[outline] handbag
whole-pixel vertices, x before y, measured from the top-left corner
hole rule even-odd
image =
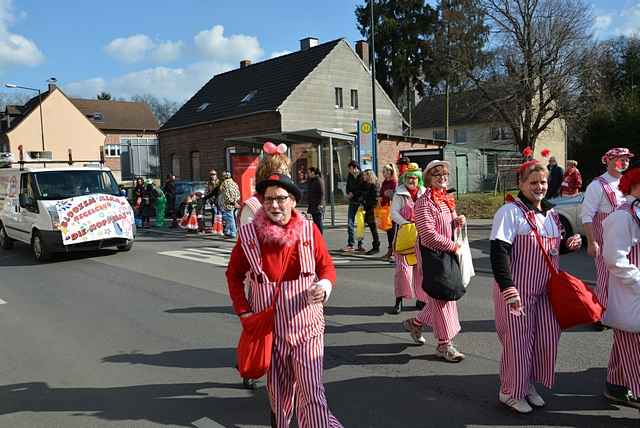
[[[395,253],[403,255],[415,254],[415,247],[417,239],[418,234],[417,229],[415,223],[407,223],[399,226],[396,234],[396,238],[394,244],[394,249]]]
[[[364,239],[365,229],[365,213],[363,207],[358,207],[355,217],[355,227],[356,225],[355,234],[355,238],[359,241]]]
[[[580,279],[566,272],[556,269],[543,245],[535,220],[531,218],[532,211],[528,211],[526,216],[542,252],[545,262],[551,275],[547,285],[550,302],[555,316],[563,330],[584,324],[591,324],[601,320],[604,309],[591,289]]]
[[[289,258],[291,251],[291,247],[287,247],[282,268],[278,279],[271,304],[267,309],[249,316],[240,318],[242,326],[242,332],[239,339],[236,352],[237,364],[237,368],[241,376],[246,379],[257,379],[263,376],[268,370],[271,363],[273,343],[273,336],[275,325],[275,306],[280,292],[282,280]]]
[[[466,293],[466,289],[463,284],[460,266],[460,262],[457,255],[448,252],[431,249],[420,245],[423,277],[422,288],[432,298],[445,301],[454,301],[458,300]]]
[[[456,245],[458,245],[459,249],[458,255],[463,286],[466,288],[470,282],[471,279],[475,274],[470,247],[468,240],[467,227],[466,223],[461,229],[456,240]]]
[[[392,227],[391,214],[390,205],[374,207],[374,213],[376,220],[377,225],[379,229],[383,231],[389,231]]]

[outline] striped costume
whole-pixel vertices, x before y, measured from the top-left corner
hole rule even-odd
[[[505,232],[516,237],[512,240],[511,273],[523,305],[524,315],[518,316],[511,314],[497,282],[493,290],[496,330],[503,348],[500,367],[501,392],[515,399],[522,399],[527,395],[530,383],[540,383],[549,388],[553,385],[555,377],[555,367],[559,337],[561,331],[552,309],[548,296],[547,284],[550,274],[543,258],[543,254],[533,232],[532,226],[539,230],[545,248],[557,268],[559,261],[558,253],[561,241],[561,225],[557,213],[551,209],[546,216],[541,213],[535,214],[535,221],[527,216],[528,209],[521,201],[517,200],[502,207],[496,214],[496,218],[509,218],[514,220],[507,227],[513,229]],[[494,230],[504,224],[494,219]]]
[[[275,326],[273,352],[271,366],[267,374],[267,388],[272,410],[275,415],[277,427],[288,427],[295,407],[300,428],[342,427],[329,410],[322,381],[323,369],[323,351],[324,317],[322,304],[308,304],[307,290],[320,279],[326,281],[317,263],[323,263],[326,269],[333,272],[332,283],[335,279],[335,272],[324,242],[312,222],[300,218],[301,236],[291,253],[275,309]],[[268,308],[272,301],[275,284],[267,273],[264,265],[267,256],[278,257],[264,251],[276,251],[282,254],[282,247],[276,248],[263,245],[259,242],[255,222],[241,226],[239,244],[234,248],[227,273],[230,291],[236,312],[247,310],[258,312]],[[243,282],[246,271],[250,271],[250,292],[246,302],[244,293]],[[291,279],[286,275],[299,267],[299,273],[295,279]],[[323,260],[318,259],[317,248],[319,244],[325,256]]]
[[[415,212],[416,227],[419,235],[418,239],[420,245],[436,250],[454,253],[456,248],[452,238],[453,233],[452,224],[455,215],[444,202],[436,205],[431,196],[431,188],[427,190],[417,201],[414,208]],[[425,305],[415,318],[416,324],[426,324],[433,328],[434,335],[439,345],[443,345],[451,342],[461,329],[459,321],[456,301],[444,301],[433,298],[424,293]],[[418,250],[418,264],[421,264]],[[425,271],[422,275],[429,275]]]

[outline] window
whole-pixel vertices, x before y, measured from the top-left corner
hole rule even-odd
[[[336,86],[335,91],[335,107],[338,108],[343,108],[343,93],[342,88],[337,88]]]
[[[350,93],[351,95],[351,108],[354,109],[358,109],[358,93],[357,89],[351,89]]]
[[[249,102],[254,98],[258,91],[257,90],[253,90],[247,94],[241,101],[241,104],[244,104]]]
[[[433,139],[442,140],[446,140],[446,134],[445,129],[434,129],[433,132]]]
[[[171,156],[171,171],[172,175],[174,175],[179,178],[180,176],[180,160],[178,156],[179,155],[173,154]]]
[[[106,157],[119,157],[121,154],[121,148],[119,144],[108,144],[104,146],[104,152]]]
[[[502,140],[511,140],[513,137],[513,133],[510,127],[492,127],[490,133],[491,131],[491,138],[493,141]]]
[[[457,143],[466,143],[467,141],[467,130],[465,129],[455,129],[454,132],[454,142]]]
[[[104,121],[103,114],[100,112],[93,112],[91,116],[94,121],[98,122],[102,122]]]
[[[191,179],[195,181],[200,179],[200,153],[197,151],[195,151],[191,153]]]
[[[211,103],[206,102],[204,103],[203,103],[197,108],[197,112],[201,112],[205,110],[210,104]]]
[[[111,172],[96,170],[86,170],[84,171],[44,171],[35,173],[35,180],[40,198],[44,200],[57,200],[96,193],[101,193],[116,196],[120,196],[120,191],[114,177]]]

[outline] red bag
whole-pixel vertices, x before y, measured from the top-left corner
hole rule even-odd
[[[551,275],[548,284],[549,297],[553,311],[560,325],[563,330],[571,328],[578,325],[587,324],[591,324],[601,320],[604,309],[591,289],[580,279],[566,272],[562,271],[556,269],[545,249],[535,223],[535,219],[532,220],[527,214],[527,219],[533,230],[544,257],[546,263]]]
[[[241,376],[246,379],[258,379],[264,375],[268,370],[271,362],[273,342],[273,336],[275,324],[275,307],[280,290],[283,276],[286,269],[291,251],[291,247],[287,247],[285,251],[284,261],[276,286],[271,304],[267,309],[252,315],[240,318],[242,325],[242,332],[238,343],[236,352],[237,362],[237,368]]]

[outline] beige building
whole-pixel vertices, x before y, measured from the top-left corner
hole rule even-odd
[[[19,155],[18,147],[22,146],[25,154],[42,151],[46,151],[51,152],[53,160],[68,160],[68,149],[72,150],[73,158],[77,160],[98,161],[105,141],[105,135],[80,112],[61,90],[51,83],[47,91],[31,99],[23,106],[8,106],[0,118],[2,129],[0,136],[0,151],[12,153],[16,160]]]

